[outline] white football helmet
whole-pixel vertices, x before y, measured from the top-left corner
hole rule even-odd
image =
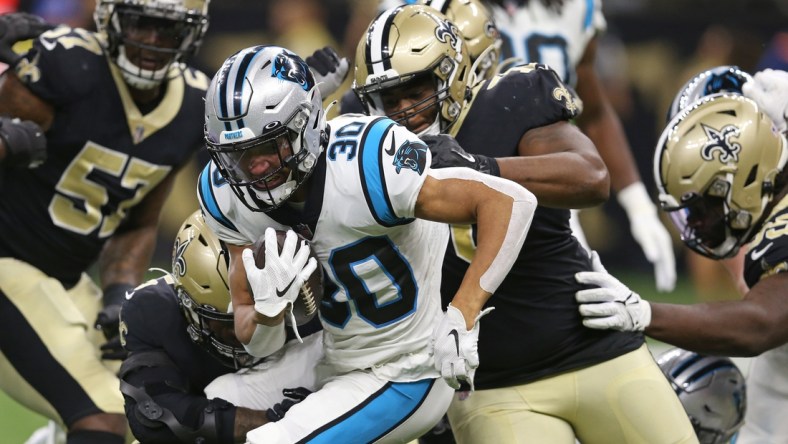
[[[738,367],[728,357],[707,356],[674,347],[658,356],[657,362],[681,401],[701,444],[720,444],[727,443],[743,424],[746,411],[746,381]]]
[[[183,68],[181,64],[196,53],[208,28],[208,7],[210,0],[98,0],[94,14],[94,20],[98,31],[107,37],[107,51],[110,58],[122,71],[125,81],[131,86],[138,89],[152,89],[168,78],[180,75]],[[141,51],[145,54],[131,59],[142,59],[148,66],[139,66],[130,60],[128,54],[131,46],[135,52]],[[145,33],[155,32],[157,45],[145,43]]]
[[[242,202],[252,211],[269,211],[282,205],[306,180],[313,170],[327,140],[325,114],[321,104],[322,99],[312,74],[303,59],[285,48],[274,46],[256,46],[241,50],[226,60],[212,80],[206,95],[205,112],[205,138],[209,152],[218,169]],[[264,172],[252,171],[258,158],[274,155],[278,157],[279,167]]]
[[[672,119],[683,109],[688,105],[703,97],[713,94],[722,92],[742,94],[742,86],[747,82],[752,80],[751,76],[736,66],[729,66],[725,65],[712,68],[698,74],[685,83],[674,98],[668,111],[667,122]]]

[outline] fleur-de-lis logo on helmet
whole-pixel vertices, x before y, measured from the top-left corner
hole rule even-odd
[[[740,135],[740,129],[733,125],[725,125],[722,129],[718,130],[702,123],[700,124],[706,134],[708,141],[701,150],[701,155],[704,160],[710,161],[714,159],[714,153],[718,151],[719,155],[718,160],[723,163],[733,161],[738,162],[738,155],[741,150],[741,145],[737,142],[730,140],[731,137],[736,137]]]
[[[176,239],[173,249],[173,257],[172,266],[173,274],[179,276],[185,276],[186,272],[186,262],[184,258],[184,253],[192,239],[190,235],[187,239],[182,242],[181,241],[180,237]]]
[[[455,25],[446,20],[437,19],[438,25],[435,30],[436,39],[443,43],[448,43],[459,52],[460,50],[460,43],[459,32]]]

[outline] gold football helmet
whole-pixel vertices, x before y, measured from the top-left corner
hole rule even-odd
[[[680,111],[664,130],[656,147],[654,162],[654,174],[659,191],[659,198],[662,208],[669,213],[685,244],[696,252],[715,259],[730,257],[737,253],[741,245],[748,241],[759,225],[765,210],[775,193],[775,179],[783,169],[788,158],[788,143],[783,135],[772,130],[772,123],[753,101],[742,96],[726,93],[719,93],[704,97]]]
[[[422,5],[405,5],[384,11],[372,22],[357,48],[353,88],[370,115],[385,115],[380,91],[397,87],[422,76],[431,76],[435,79],[436,92],[428,98],[409,108],[423,112],[429,108],[420,108],[429,101],[435,101],[439,109],[435,124],[429,129],[444,133],[450,125],[455,122],[469,95],[469,83],[473,78],[468,52],[458,28],[442,14],[433,8]]]
[[[423,4],[437,9],[456,25],[462,34],[467,47],[472,64],[472,69],[476,76],[476,81],[485,80],[494,76],[501,57],[502,38],[489,9],[481,0],[422,0]]]
[[[180,303],[188,324],[188,332],[192,340],[228,367],[237,368],[251,365],[253,359],[234,336],[234,323],[228,282],[228,258],[219,240],[205,223],[202,213],[198,210],[186,219],[178,231],[173,248],[172,261],[172,274]]]
[[[208,13],[209,0],[98,0],[94,14],[94,20],[98,31],[107,37],[107,51],[110,58],[121,70],[124,79],[130,86],[140,89],[152,89],[168,78],[179,75],[183,68],[181,64],[195,54],[199,48],[209,24]],[[143,36],[155,29],[155,42],[151,42],[149,37]],[[144,52],[144,56],[138,54]]]

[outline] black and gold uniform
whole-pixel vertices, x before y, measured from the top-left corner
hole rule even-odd
[[[512,269],[487,303],[496,308],[481,321],[478,347],[480,363],[475,376],[475,391],[469,396],[457,394],[447,414],[457,442],[514,442],[527,436],[540,442],[681,442],[694,442],[694,434],[678,399],[666,381],[645,345],[642,333],[592,330],[583,326],[574,294],[585,287],[575,281],[575,273],[592,269],[590,258],[569,228],[569,210],[538,206],[524,244]],[[523,136],[529,130],[574,118],[579,110],[574,93],[560,81],[554,71],[542,65],[532,64],[514,68],[473,88],[471,101],[464,107],[451,131],[461,146],[470,153],[499,158],[519,156],[518,147]],[[444,263],[441,294],[446,305],[454,295],[474,253],[476,236],[473,226],[454,226]],[[642,410],[652,408],[659,413],[647,414]]]
[[[17,68],[17,74],[32,92],[55,107],[55,119],[48,133],[48,160],[37,169],[8,169],[0,193],[0,256],[17,258],[30,264],[69,287],[77,283],[81,272],[94,262],[104,242],[121,226],[127,211],[168,175],[186,162],[202,145],[202,101],[209,80],[203,73],[186,68],[183,74],[169,81],[157,106],[141,110],[135,105],[117,67],[104,56],[97,35],[84,30],[59,27],[42,35],[35,43],[34,48]]]
[[[93,325],[101,305],[101,291],[85,272],[97,259],[106,241],[114,234],[122,233],[130,209],[140,203],[154,188],[179,169],[202,146],[203,98],[209,79],[199,71],[172,65],[171,73],[161,86],[161,96],[147,109],[138,109],[118,68],[104,53],[102,35],[61,26],[45,33],[36,40],[31,51],[16,65],[16,75],[30,91],[54,108],[54,120],[46,135],[48,160],[36,169],[5,169],[0,191],[0,321],[9,334],[0,335],[0,388],[27,407],[68,426],[87,416],[105,413],[123,415],[123,402],[115,372],[100,361],[97,345],[105,340]]]
[[[643,334],[595,331],[582,326],[574,293],[583,287],[574,280],[575,272],[591,270],[589,256],[569,229],[569,210],[538,206],[525,243],[514,266],[489,303],[497,308],[483,320],[479,341],[480,363],[475,379],[477,390],[521,384],[547,376],[604,361],[636,349],[644,343]],[[457,140],[466,151],[491,157],[518,156],[517,146],[524,133],[528,130],[575,117],[577,112],[573,93],[558,80],[554,72],[538,65],[528,65],[515,68],[474,88],[472,101],[466,107],[452,130]],[[474,251],[475,235],[468,226],[455,226],[445,260],[442,291],[445,306],[456,292]]]

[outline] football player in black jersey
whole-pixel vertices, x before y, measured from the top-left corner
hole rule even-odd
[[[693,431],[679,401],[650,354],[641,334],[609,331],[604,334],[582,327],[574,294],[584,287],[574,280],[574,273],[591,269],[590,257],[569,230],[569,209],[597,205],[608,197],[609,182],[605,166],[591,141],[569,122],[580,110],[575,94],[547,66],[535,64],[517,67],[474,86],[465,46],[454,25],[443,17],[442,25],[427,27],[417,16],[431,13],[418,6],[405,6],[382,13],[372,24],[357,50],[354,88],[371,114],[386,114],[421,135],[433,151],[433,167],[466,166],[514,180],[532,191],[540,199],[534,219],[514,267],[488,302],[497,309],[484,318],[479,339],[480,365],[476,374],[476,391],[471,394],[457,393],[448,414],[457,442],[514,442],[523,437],[535,442],[599,443],[643,441],[654,442],[696,442]],[[442,295],[453,295],[474,253],[477,236],[474,226],[453,226],[443,269]],[[443,55],[432,60],[422,56],[423,47],[443,46]],[[429,136],[440,131],[456,136],[456,143],[447,136]]]
[[[133,434],[140,442],[193,443],[202,439],[206,442],[225,444],[243,442],[246,432],[267,422],[279,419],[289,407],[310,393],[302,388],[285,391],[293,397],[266,411],[237,407],[224,399],[207,397],[204,390],[214,378],[254,365],[255,359],[246,353],[233,331],[234,325],[227,279],[228,258],[216,235],[206,226],[199,209],[183,223],[174,241],[171,273],[138,286],[122,305],[119,339],[129,353],[120,370],[121,390],[125,398],[126,413]],[[311,386],[313,381],[297,380],[301,369],[287,369],[282,366],[292,366],[292,356],[267,366],[266,386],[270,406],[279,401],[283,387]],[[322,354],[320,343],[295,345],[288,353],[298,353],[305,359],[317,360]],[[303,335],[319,330],[319,320],[315,320],[301,329]]]
[[[126,293],[141,282],[153,252],[159,214],[177,172],[202,145],[202,98],[209,82],[207,76],[183,64],[198,48],[208,25],[208,0],[98,0],[95,15],[98,32],[60,26],[40,34],[29,51],[4,74],[0,91],[0,114],[35,122],[46,134],[46,160],[35,168],[9,168],[4,158],[0,208],[0,318],[9,333],[0,337],[0,388],[27,407],[62,424],[68,429],[68,443],[123,443],[127,428],[118,379],[110,364],[101,360],[96,344],[118,337],[118,311]],[[97,260],[100,286],[95,285],[86,271]]]
[[[656,147],[654,165],[662,208],[669,213],[685,244],[694,251],[716,260],[732,257],[746,244],[743,277],[749,289],[740,301],[683,305],[647,302],[599,268],[597,272],[578,274],[579,280],[601,287],[577,293],[585,325],[597,329],[643,332],[652,337],[685,349],[712,355],[755,356],[748,375],[747,412],[737,443],[780,442],[788,435],[784,412],[788,409],[788,305],[785,300],[788,282],[788,184],[788,142],[782,130],[786,129],[785,113],[788,103],[788,73],[780,83],[773,71],[765,76],[759,72],[742,90],[759,102],[731,93],[715,93],[690,103],[668,123]]]

